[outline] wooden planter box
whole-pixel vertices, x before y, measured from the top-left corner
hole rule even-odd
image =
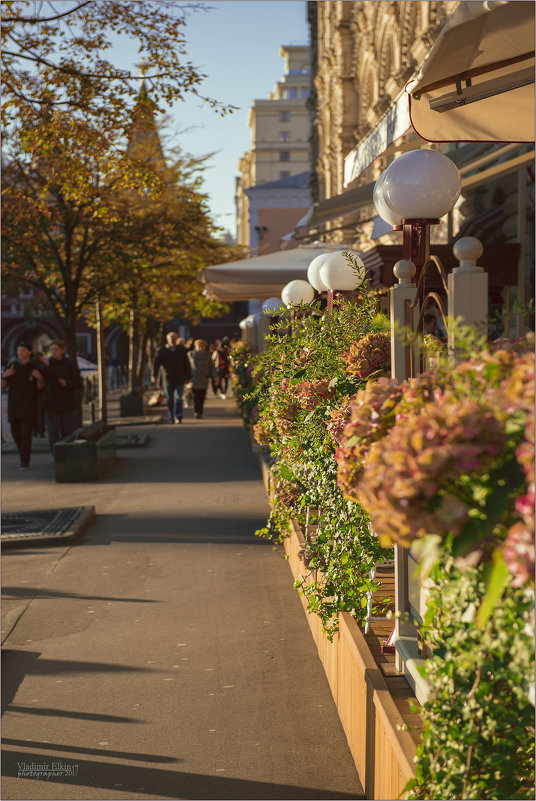
[[[348,613],[339,613],[339,631],[331,643],[324,633],[320,619],[314,614],[306,615],[338,712],[367,799],[395,799],[399,797],[408,780],[414,777],[414,760],[421,720],[419,715],[411,712],[408,700],[413,697],[406,679],[399,675],[385,675],[377,663],[361,628]],[[305,543],[302,531],[293,526],[289,537],[283,541],[293,578],[306,574],[307,570],[298,555]],[[307,606],[307,599],[301,598],[305,610]]]
[[[422,727],[422,717],[411,710],[410,701],[420,707],[405,677],[397,673],[393,665],[379,665],[379,637],[364,634],[358,623],[348,613],[339,613],[339,631],[331,643],[325,634],[319,617],[314,614],[305,614],[321,660],[354,761],[367,799],[379,799],[383,801],[399,798],[406,783],[415,776],[414,761]],[[309,572],[298,555],[305,545],[305,536],[298,526],[291,524],[289,535],[283,542],[289,565],[294,579]],[[268,496],[272,494],[272,481],[270,469],[258,453],[263,480]],[[392,627],[391,623],[373,626],[377,633],[387,634]],[[307,610],[307,599],[301,597],[303,608]],[[378,596],[386,593],[379,589]]]

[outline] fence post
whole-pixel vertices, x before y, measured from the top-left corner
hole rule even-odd
[[[395,264],[393,271],[399,282],[390,289],[391,352],[391,377],[400,383],[415,374],[416,362],[415,348],[406,341],[406,330],[413,332],[415,327],[414,320],[418,318],[419,308],[411,309],[411,304],[415,301],[416,291],[416,285],[412,282],[416,272],[416,265],[411,260],[400,260]]]
[[[416,374],[417,356],[416,347],[407,342],[406,330],[415,333],[415,322],[419,314],[419,308],[411,309],[411,305],[415,300],[417,289],[413,281],[416,271],[416,266],[412,261],[405,259],[395,263],[393,271],[399,282],[390,289],[391,353],[391,377],[400,383]],[[405,658],[418,658],[418,649],[416,631],[415,627],[405,619],[397,618],[395,622],[395,652],[396,669],[403,673]],[[408,549],[396,544],[394,549],[395,561],[395,610],[405,617],[409,610]],[[402,656],[399,649],[401,644],[405,645]]]
[[[483,251],[482,243],[475,237],[463,237],[454,244],[453,251],[455,256],[460,262],[460,266],[453,269],[448,276],[448,316],[452,319],[461,318],[464,324],[472,326],[481,334],[487,334],[488,302],[488,274],[475,263]],[[455,338],[453,330],[449,326],[448,342],[449,352],[453,355],[455,348]]]

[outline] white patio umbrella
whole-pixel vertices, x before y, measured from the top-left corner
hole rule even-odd
[[[77,356],[77,363],[82,377],[97,376],[98,372],[98,365],[95,364],[80,356]]]
[[[241,260],[207,267],[201,271],[199,278],[205,285],[205,294],[212,299],[231,302],[236,301],[257,299],[261,301],[271,297],[279,297],[283,288],[289,281],[297,279],[306,280],[308,267],[313,259],[321,253],[339,249],[340,246],[323,243],[313,243],[289,250],[285,250]]]

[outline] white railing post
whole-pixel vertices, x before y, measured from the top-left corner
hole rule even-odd
[[[416,286],[413,281],[416,271],[416,265],[411,260],[401,260],[395,264],[393,271],[399,282],[390,289],[391,349],[391,377],[400,383],[416,374],[416,348],[407,342],[407,331],[415,334],[415,324],[419,314],[419,308],[410,309],[416,297]],[[404,617],[397,617],[395,623],[395,663],[398,671],[404,672],[405,658],[401,656],[397,644],[405,643],[404,654],[415,659],[418,655],[418,649],[416,629],[405,617],[409,610],[408,561],[408,550],[396,544],[394,549],[395,561],[395,611]]]
[[[453,251],[455,256],[460,262],[460,266],[453,269],[448,276],[448,315],[451,320],[461,318],[462,322],[475,328],[479,333],[487,334],[488,306],[488,275],[476,263],[483,251],[482,243],[474,237],[463,237],[454,244]],[[449,326],[448,343],[449,351],[454,354],[455,346],[455,333]]]
[[[412,282],[416,272],[416,265],[411,260],[400,260],[394,266],[393,271],[399,282],[390,289],[391,352],[391,376],[398,382],[402,382],[415,374],[415,351],[407,341],[406,330],[414,332],[414,321],[418,318],[419,308],[410,309],[416,295],[416,285]]]

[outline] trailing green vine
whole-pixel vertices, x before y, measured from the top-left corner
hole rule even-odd
[[[534,679],[534,597],[530,591],[509,587],[484,627],[477,624],[477,611],[485,588],[483,567],[459,569],[451,558],[433,570],[434,585],[429,598],[422,634],[432,652],[426,663],[426,675],[434,690],[421,711],[425,721],[415,767],[416,778],[407,785],[408,799],[534,799],[534,708],[527,698]]]

